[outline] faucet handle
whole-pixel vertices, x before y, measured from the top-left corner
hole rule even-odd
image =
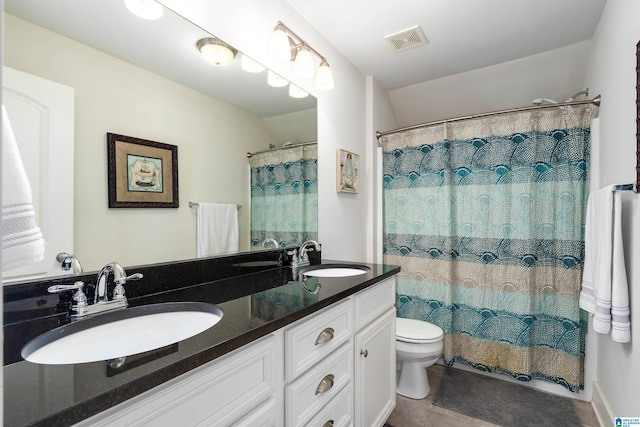
[[[122,299],[126,299],[125,293],[125,289],[123,285],[130,280],[138,280],[144,277],[142,273],[135,273],[131,275],[123,278],[118,281],[117,282],[113,292],[113,299],[115,300]]]
[[[142,273],[135,273],[131,275],[126,277],[125,280],[125,284],[126,282],[127,281],[134,280],[138,280],[143,278],[144,277]]]
[[[82,281],[76,281],[74,284],[70,285],[53,285],[51,286],[47,289],[49,293],[57,293],[62,292],[68,290],[77,290],[75,289],[82,291],[84,284]]]
[[[72,304],[69,313],[70,316],[76,316],[80,315],[85,311],[85,307],[88,305],[86,296],[83,291],[84,286],[84,282],[80,281],[76,281],[73,285],[56,285],[50,286],[47,290],[51,293],[57,293],[69,290],[77,290],[74,294],[72,298]]]

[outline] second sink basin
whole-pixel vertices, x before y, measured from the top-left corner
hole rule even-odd
[[[357,264],[322,264],[324,265],[311,266],[302,268],[299,272],[305,276],[320,277],[346,277],[364,274],[370,271],[370,268],[366,266]]]
[[[181,341],[202,332],[218,323],[223,315],[223,311],[215,305],[195,302],[154,304],[117,310],[96,315],[64,325],[43,334],[30,341],[22,350],[22,357],[29,362],[44,364],[75,364],[113,359],[152,350]]]

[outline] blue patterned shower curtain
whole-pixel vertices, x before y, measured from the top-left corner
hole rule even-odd
[[[439,325],[445,332],[443,358],[447,365],[460,362],[481,370],[505,374],[523,381],[541,379],[560,384],[572,391],[583,389],[583,371],[586,318],[578,303],[584,256],[584,227],[587,198],[591,107],[563,107],[449,123],[388,135],[384,144],[384,262],[402,266],[397,285],[397,311],[399,317],[424,320]]]
[[[317,240],[317,144],[292,146],[252,155],[249,159],[251,170],[251,247],[260,247],[264,239],[273,238],[283,247],[300,244],[307,240]]]

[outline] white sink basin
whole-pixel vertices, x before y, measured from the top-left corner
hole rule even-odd
[[[301,272],[304,276],[317,277],[346,277],[364,274],[370,271],[369,267],[362,265],[340,264],[327,264],[315,266],[306,267],[301,270]]]
[[[30,341],[22,350],[22,357],[29,362],[44,364],[72,364],[114,359],[156,349],[186,339],[206,330],[220,321],[223,315],[222,310],[214,305],[205,303],[186,302],[157,304],[122,309],[92,316],[57,328],[41,335]]]

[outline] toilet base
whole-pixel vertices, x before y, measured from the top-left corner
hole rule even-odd
[[[403,363],[402,367],[398,373],[397,394],[414,399],[423,399],[428,396],[431,390],[427,374],[427,370],[424,363]]]

